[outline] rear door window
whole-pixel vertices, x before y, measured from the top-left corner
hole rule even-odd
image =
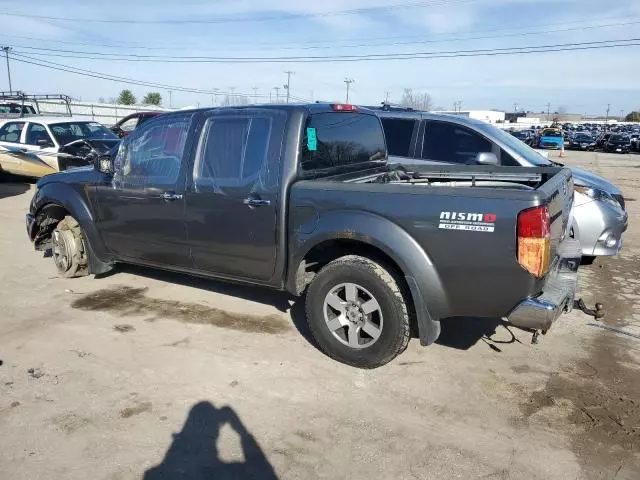
[[[21,134],[25,124],[24,122],[9,122],[0,128],[0,141],[16,143],[20,143]]]
[[[493,145],[489,140],[479,134],[468,129],[453,123],[434,121],[428,121],[426,125],[423,144],[422,158],[428,160],[460,164],[474,164],[477,154],[483,152],[493,152]]]
[[[210,116],[205,123],[194,167],[194,183],[197,190],[205,189],[220,192],[227,188],[236,188],[264,190],[270,188],[277,180],[277,167],[281,153],[282,141],[285,126],[286,116],[283,112],[262,110],[247,110]]]
[[[380,118],[383,126],[386,142],[389,155],[408,157],[410,153],[410,149],[414,131],[417,121],[409,119],[387,118]]]
[[[308,172],[375,162],[386,163],[387,154],[384,135],[380,121],[377,116],[358,113],[332,112],[314,114],[309,117],[304,134],[301,161],[302,170]]]

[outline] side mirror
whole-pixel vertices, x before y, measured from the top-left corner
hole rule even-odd
[[[104,174],[113,174],[114,170],[113,157],[106,155],[98,156],[94,161],[94,168],[98,171]]]
[[[36,142],[39,147],[44,148],[48,147],[52,147],[54,146],[50,140],[46,139],[38,139],[37,142]]]
[[[480,165],[489,165],[498,166],[499,162],[497,157],[494,153],[490,152],[479,152],[476,157],[476,163]]]

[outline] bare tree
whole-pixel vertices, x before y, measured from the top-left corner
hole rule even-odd
[[[401,105],[408,108],[412,108],[418,110],[431,110],[433,106],[432,97],[427,93],[419,94],[414,92],[412,88],[405,88],[402,95]]]

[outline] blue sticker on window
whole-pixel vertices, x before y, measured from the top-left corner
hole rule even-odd
[[[311,127],[307,127],[307,147],[309,151],[316,151],[317,149],[317,139],[316,128]]]

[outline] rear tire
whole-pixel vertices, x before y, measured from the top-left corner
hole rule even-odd
[[[76,220],[71,216],[67,216],[60,221],[52,233],[52,257],[60,275],[66,278],[71,278],[84,276],[88,275],[88,261],[86,248],[83,234],[80,226]]]
[[[306,315],[310,330],[320,349],[331,358],[355,367],[370,369],[386,364],[406,349],[410,338],[410,324],[407,306],[399,284],[389,272],[379,264],[367,258],[358,256],[344,256],[326,265],[314,278],[308,289],[306,299]]]

